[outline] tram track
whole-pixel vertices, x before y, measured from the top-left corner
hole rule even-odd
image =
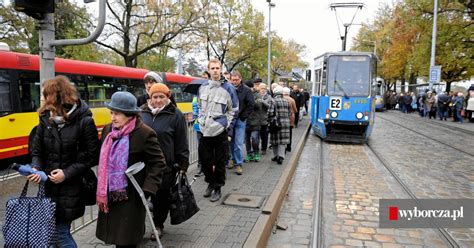
[[[320,138],[320,156],[317,177],[317,181],[315,191],[315,203],[313,211],[313,235],[311,243],[313,247],[319,248],[320,247],[324,247],[323,238],[323,232],[322,221],[323,217],[322,212],[323,190],[323,167],[326,157],[324,153],[325,142]]]
[[[398,174],[386,159],[370,145],[370,143],[365,144],[365,145],[374,155],[401,187],[405,193],[406,193],[413,199],[417,202],[420,200],[417,197],[409,187],[401,178]],[[457,248],[461,247],[451,234],[445,229],[443,228],[437,227],[436,230],[441,238],[447,243],[450,247]]]
[[[434,138],[430,136],[418,131],[400,124],[394,121],[384,117],[381,117],[380,115],[377,117],[383,120],[394,124],[410,131],[417,134],[427,138],[436,142],[442,144],[451,148],[457,151],[461,152],[470,156],[474,157],[474,153],[472,153],[468,151],[463,150],[448,143]]]
[[[472,131],[462,128],[451,125],[445,124],[444,122],[440,121],[435,121],[437,122],[432,121],[429,119],[424,119],[416,118],[418,122],[418,120],[422,120],[424,121],[423,124],[429,123],[429,125],[434,126],[441,126],[451,131],[457,131],[466,134],[474,136],[474,131]],[[405,117],[406,114],[396,113],[397,117],[401,118],[408,121],[412,121],[414,119]]]

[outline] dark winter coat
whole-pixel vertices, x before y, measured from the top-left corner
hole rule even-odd
[[[269,109],[272,101],[273,100],[272,96],[268,93],[266,93],[266,94],[262,96],[262,106],[263,110],[266,114],[267,115]],[[262,125],[266,125],[268,124],[267,119],[266,117]]]
[[[260,95],[258,91],[254,91],[253,94],[255,101],[253,108],[253,110],[248,118],[246,125],[246,129],[250,131],[258,131],[260,130],[262,125],[266,125],[267,121],[266,122],[267,116],[267,108],[264,108],[262,96]]]
[[[293,91],[290,94],[291,97],[295,100],[296,106],[298,110],[297,112],[301,111],[300,110],[300,107],[304,106],[305,102],[305,96],[298,90],[297,92]]]
[[[177,170],[173,166],[176,162],[181,170],[187,171],[189,164],[189,152],[187,134],[187,126],[185,118],[181,111],[171,104],[169,104],[161,111],[154,116],[147,104],[146,104],[141,107],[142,111],[140,114],[143,120],[143,123],[152,128],[157,134],[159,143],[165,157],[167,166],[171,168],[172,172],[165,176],[163,188],[170,188],[174,181]]]
[[[140,197],[129,179],[127,179],[127,188],[126,188],[128,200],[109,204],[109,213],[99,212],[97,223],[96,236],[107,244],[126,245],[136,245],[141,243],[145,230],[145,217],[146,213]],[[166,164],[164,156],[158,143],[156,133],[149,127],[143,124],[138,118],[135,129],[129,135],[129,154],[128,167],[138,162],[145,162],[145,168],[133,176],[146,194],[155,194],[161,187],[163,175],[171,171]],[[102,135],[102,143],[107,135],[111,130],[111,125],[109,124],[104,127]]]
[[[270,143],[273,145],[285,145],[290,143],[290,107],[288,101],[281,96],[283,95],[277,94],[274,97],[269,109],[268,110],[268,121],[272,120],[272,119],[276,118],[281,128],[277,133],[271,133]]]
[[[81,199],[81,191],[83,187],[82,181],[82,177],[85,171],[98,164],[98,156],[100,147],[97,130],[90,110],[86,103],[82,101],[78,101],[77,109],[71,113],[64,127],[58,128],[56,124],[51,124],[49,120],[50,116],[49,110],[40,116],[40,122],[36,130],[36,134],[32,143],[32,166],[39,168],[49,175],[54,169],[62,169],[66,178],[62,183],[56,184],[48,180],[45,185],[46,195],[56,202],[56,217],[58,221],[71,221],[84,215],[85,205],[83,199]]]
[[[239,100],[239,109],[238,118],[243,121],[245,121],[250,115],[253,110],[254,100],[254,98],[251,89],[247,86],[245,84],[241,83],[241,84],[237,89],[236,87],[236,92],[238,96]]]

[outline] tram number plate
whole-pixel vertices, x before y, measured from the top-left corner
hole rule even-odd
[[[330,109],[333,110],[341,110],[342,102],[342,98],[338,97],[330,97],[329,102],[330,100]]]

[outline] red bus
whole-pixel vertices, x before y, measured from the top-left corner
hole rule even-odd
[[[39,56],[6,51],[0,51],[0,160],[28,154],[28,139],[34,127],[38,124],[39,120],[36,110],[40,104]],[[117,91],[128,91],[137,96],[145,93],[143,77],[149,70],[81,61],[56,58],[55,63],[55,70],[57,75],[66,75],[77,88],[81,98],[87,102],[91,108],[95,122],[99,131],[106,124],[110,122],[110,115],[104,104],[109,101],[112,94]],[[165,83],[169,86],[181,112],[192,112],[191,104],[193,95],[183,92],[184,87],[195,78],[173,73],[160,73]]]

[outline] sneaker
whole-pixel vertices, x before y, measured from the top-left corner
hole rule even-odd
[[[213,189],[210,185],[209,185],[206,190],[203,196],[204,197],[206,198],[211,196]]]
[[[232,160],[230,160],[229,163],[226,168],[229,169],[234,169],[234,161]]]
[[[242,166],[241,165],[237,165],[236,168],[236,174],[238,175],[242,175]]]
[[[221,189],[219,188],[217,188],[213,190],[212,193],[210,200],[211,202],[215,202],[218,201],[221,197]]]
[[[277,161],[279,157],[280,156],[276,156],[272,158],[271,161]]]
[[[247,163],[253,161],[254,157],[253,157],[252,153],[248,153],[246,156],[245,160],[243,160]]]
[[[266,150],[262,150],[261,153],[261,155],[266,155]]]
[[[256,154],[255,152],[254,159],[255,162],[259,162],[260,160],[260,156],[257,152]]]

